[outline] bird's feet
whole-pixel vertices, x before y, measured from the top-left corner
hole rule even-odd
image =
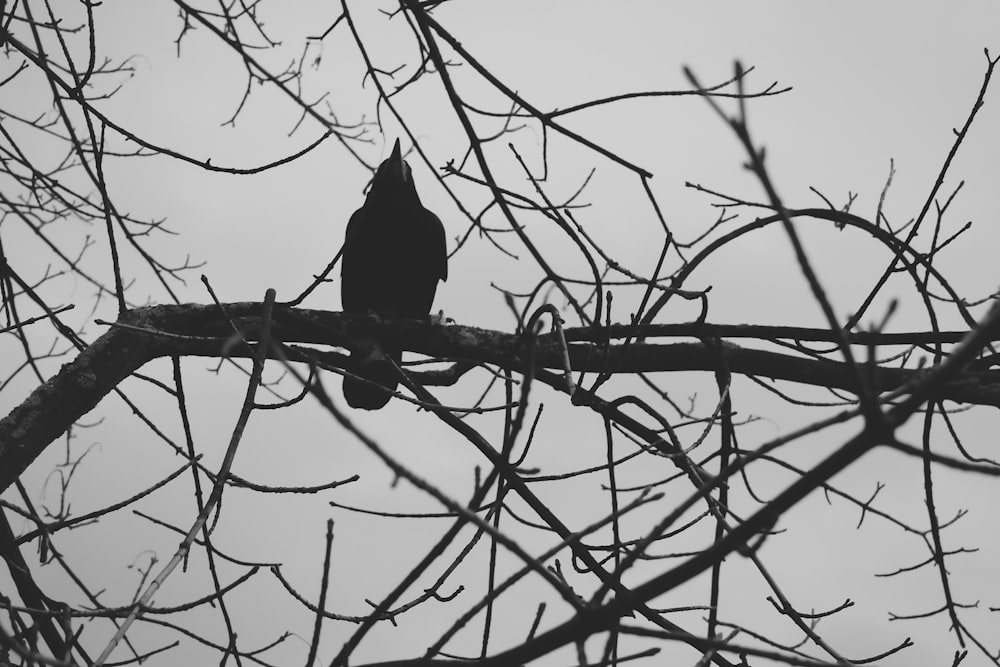
[[[442,309],[435,313],[429,314],[429,320],[432,325],[444,325],[455,324],[455,321],[451,318],[446,317]]]

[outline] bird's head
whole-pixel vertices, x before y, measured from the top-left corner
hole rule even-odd
[[[414,190],[411,169],[402,156],[399,139],[397,139],[389,157],[381,163],[376,172],[372,182],[372,189],[398,189]]]

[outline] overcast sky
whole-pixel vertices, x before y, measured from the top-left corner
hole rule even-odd
[[[895,227],[917,215],[982,85],[987,63],[983,48],[1000,55],[1000,6],[995,2],[635,2],[455,0],[440,7],[433,16],[504,83],[544,111],[629,91],[686,91],[685,65],[707,86],[729,79],[736,61],[753,68],[748,89],[789,88],[788,92],[748,103],[750,125],[787,207],[825,207],[814,188],[840,208],[854,195],[853,212],[872,219],[892,164],[896,170],[883,209]],[[218,174],[166,157],[107,161],[107,180],[118,209],[140,217],[164,219],[177,236],[155,240],[156,255],[169,262],[205,262],[177,288],[181,302],[210,302],[198,275],[207,274],[221,301],[258,301],[271,286],[282,300],[296,295],[337,253],[349,215],[362,203],[370,171],[330,139],[301,159],[255,175]],[[396,582],[380,568],[405,568],[445,526],[429,521],[412,526],[331,510],[328,500],[389,511],[441,511],[429,498],[392,485],[392,475],[312,404],[256,415],[234,471],[272,485],[307,485],[360,473],[363,480],[341,495],[283,500],[234,492],[217,531],[220,548],[268,562],[282,562],[300,591],[316,592],[325,519],[334,515],[338,528],[335,612],[361,615]],[[247,79],[236,54],[202,28],[175,42],[182,26],[174,3],[107,1],[95,8],[98,43],[112,59],[133,56],[135,72],[112,98],[96,105],[116,123],[152,143],[223,167],[254,168],[295,153],[325,132],[282,94],[256,83],[235,125],[224,125],[238,107]],[[920,541],[871,522],[856,532],[857,512],[815,497],[790,514],[770,555],[772,568],[803,609],[835,607],[849,596],[859,609],[822,626],[851,658],[872,655],[910,636],[919,645],[884,665],[949,665],[955,646],[944,618],[887,625],[887,612],[918,613],[942,604],[930,570],[912,580],[874,578],[924,557]],[[652,173],[651,187],[678,239],[692,240],[716,220],[715,200],[684,185],[690,183],[751,200],[764,200],[735,137],[702,99],[691,96],[633,100],[565,116],[566,126]],[[824,326],[821,314],[802,283],[786,237],[774,228],[708,263],[685,286],[712,290],[710,322]],[[946,236],[971,219],[975,227],[936,263],[962,295],[981,300],[999,286],[996,190],[1000,177],[1000,100],[992,89],[972,133],[955,160],[943,197],[965,182],[945,222]],[[593,173],[576,216],[615,258],[648,273],[660,250],[661,230],[635,176],[560,136],[551,136],[549,194],[565,200]],[[276,70],[305,57],[304,97],[325,95],[342,123],[377,120],[374,93],[343,24],[321,43],[315,39],[340,13],[340,3],[284,2],[259,5],[259,16],[280,47],[259,56]],[[82,512],[128,496],[182,463],[110,398],[92,417],[106,422],[78,437],[101,447],[80,471],[73,500]],[[475,236],[455,254],[435,305],[458,323],[509,331],[516,325],[496,286],[518,292],[533,288],[540,274],[509,236],[516,262]],[[382,412],[350,417],[420,475],[461,498],[467,497],[479,457],[437,420],[398,401]],[[452,251],[470,225],[430,172],[462,158],[468,144],[435,79],[431,77],[396,99],[431,165],[410,158],[421,197],[443,219]],[[62,542],[95,584],[109,588],[105,604],[125,604],[138,583],[128,566],[155,551],[163,562],[178,538],[128,515]],[[962,602],[998,607],[995,519],[976,502],[998,490],[981,479],[943,474],[941,516],[974,507],[950,547],[983,547],[955,572]],[[806,246],[841,318],[854,311],[888,258],[855,232],[807,228]],[[211,374],[212,361],[187,361],[193,425],[208,464],[217,466],[239,409],[244,378],[237,373]],[[600,420],[579,417],[562,396],[537,390],[547,404],[535,463],[550,473],[601,462],[602,441]],[[919,526],[925,524],[919,463],[879,451],[851,470],[843,484],[863,497],[884,481],[886,506]],[[351,3],[370,56],[385,70],[414,63],[407,25],[376,10],[391,3]],[[241,617],[241,638],[258,647],[289,628],[305,633],[310,620],[270,578],[245,599],[269,612]],[[380,627],[355,662],[409,657],[436,638],[437,625],[404,619],[398,628]],[[740,405],[761,420],[746,429],[742,446],[749,447],[819,418],[822,412],[794,411],[762,395]],[[731,585],[747,597],[726,601],[732,619],[760,618],[758,630],[793,642],[796,636],[766,602],[767,591],[756,582]],[[865,321],[880,319],[890,298],[902,299],[890,330],[926,330],[915,293],[893,285]],[[369,166],[384,158],[401,128],[382,107],[384,136],[373,125],[355,148]],[[189,487],[153,499],[143,509],[186,528],[192,517]],[[488,157],[505,187],[531,193],[505,140],[488,145]],[[124,261],[136,303],[169,301],[148,272],[132,256]],[[500,112],[497,95],[465,64],[451,71],[475,104]],[[157,600],[173,605],[205,592],[203,571],[179,577]],[[534,123],[509,138],[538,174],[543,136]],[[587,277],[571,256],[559,256],[561,236],[537,225],[531,232],[556,259]],[[486,386],[485,374],[439,394],[445,402],[461,403]],[[38,493],[60,455],[53,446],[26,476]],[[339,311],[339,282],[318,289],[305,306]],[[532,612],[514,608],[503,641],[525,636]],[[670,384],[677,400],[712,388],[711,377]],[[658,606],[705,603],[703,581]],[[472,210],[485,202],[483,191],[458,183],[456,190]],[[661,321],[685,321],[697,314],[691,305],[670,305]],[[327,634],[327,663],[351,629],[336,627]],[[88,285],[65,284],[65,301],[90,302]],[[636,297],[623,291],[613,319],[627,322]],[[0,395],[5,412],[32,388],[30,382]],[[129,390],[155,406],[163,396],[136,382]],[[988,640],[994,641],[983,611],[969,621]],[[763,475],[767,496],[792,479]],[[841,428],[818,442],[833,445],[855,431]],[[205,612],[207,631],[220,636],[217,612]],[[495,436],[500,417],[473,420]],[[600,480],[588,480],[581,493],[599,495]],[[474,651],[474,632],[464,636],[463,650]],[[947,310],[943,329],[961,326]],[[95,315],[114,320],[110,302]],[[104,330],[90,323],[85,330],[91,339]],[[569,664],[567,653],[542,664]],[[95,316],[78,306],[79,324]],[[987,664],[975,652],[964,665]],[[973,442],[987,456],[990,439]],[[98,249],[89,261],[107,267]],[[467,577],[486,571],[478,560]],[[577,502],[570,492],[553,504]],[[166,377],[165,364],[148,370]]]

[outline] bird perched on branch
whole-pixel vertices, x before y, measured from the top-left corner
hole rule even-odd
[[[447,279],[447,254],[444,228],[438,217],[421,204],[413,181],[410,167],[403,159],[398,138],[391,154],[377,169],[364,205],[353,214],[348,222],[342,260],[342,302],[344,310],[351,313],[375,312],[413,318],[424,318],[429,314],[439,280]],[[354,351],[352,372],[378,385],[345,376],[343,388],[345,398],[352,407],[374,410],[385,406],[398,383],[398,373],[386,359],[401,363],[401,348],[378,341],[365,341],[367,348],[364,352]]]

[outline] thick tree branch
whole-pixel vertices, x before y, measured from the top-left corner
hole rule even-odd
[[[116,388],[119,383],[152,359],[172,356],[249,357],[249,349],[238,340],[233,346],[234,326],[246,341],[256,341],[260,323],[260,303],[224,304],[225,316],[216,306],[187,304],[146,307],[127,312],[115,325],[33,393],[0,422],[0,493],[54,440]],[[331,345],[351,349],[355,339],[377,334],[380,340],[400,343],[403,349],[434,357],[469,360],[518,371],[525,342],[520,335],[463,326],[435,326],[426,322],[291,308],[276,306],[273,315],[273,338],[287,344]],[[715,371],[719,353],[698,342],[612,344],[608,341],[631,334],[644,338],[718,335],[735,337],[764,333],[751,329],[703,324],[634,326],[620,325],[566,330],[569,358],[573,371],[620,373],[680,371]],[[720,347],[733,373],[852,391],[855,387],[853,375],[843,363],[742,347],[725,342]],[[1000,373],[992,371],[966,371],[943,387],[935,398],[1000,407]],[[923,377],[927,370],[870,367],[869,382],[881,392],[896,390]],[[537,336],[533,362],[538,368],[563,369],[563,351],[554,335]],[[828,340],[829,332],[822,330],[768,328],[767,337],[812,341]],[[887,344],[927,343],[927,334],[893,334]],[[347,357],[333,356],[334,363],[345,365]],[[306,353],[301,351],[292,360],[306,360]],[[950,341],[955,334],[941,334]]]

